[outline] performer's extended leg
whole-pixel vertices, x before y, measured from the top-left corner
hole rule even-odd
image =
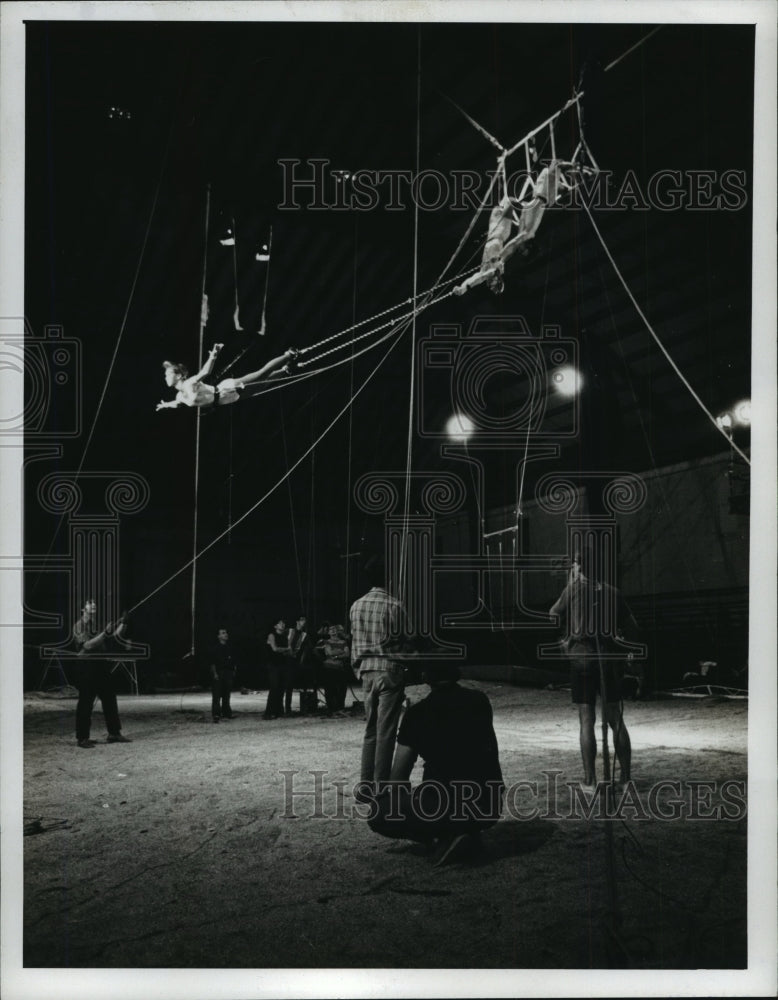
[[[256,382],[272,372],[277,370],[290,362],[296,356],[297,351],[289,348],[284,354],[269,361],[260,369],[235,379],[236,383],[246,385]]]
[[[502,270],[502,263],[497,263],[489,266],[471,275],[463,282],[459,285],[454,287],[453,292],[457,295],[462,295],[468,290],[485,282],[494,282],[499,283]]]

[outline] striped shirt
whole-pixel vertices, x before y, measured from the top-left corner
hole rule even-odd
[[[359,675],[369,671],[384,670],[388,668],[401,649],[401,639],[404,634],[404,614],[401,602],[392,596],[383,587],[373,587],[368,593],[354,602],[350,610],[350,619],[352,638],[351,658],[354,665],[359,660]]]

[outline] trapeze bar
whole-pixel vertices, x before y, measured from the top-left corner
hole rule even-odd
[[[551,124],[574,104],[578,105],[581,99],[585,95],[583,91],[576,94],[558,111],[547,119],[533,130],[528,133],[505,153],[506,157],[511,155],[523,145],[545,128]]]
[[[484,539],[500,535],[515,533],[518,531],[518,526],[512,526],[506,528],[482,534]]]

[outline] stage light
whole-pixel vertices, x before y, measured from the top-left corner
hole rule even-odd
[[[466,442],[476,428],[474,423],[466,415],[460,414],[454,414],[448,421],[446,425],[446,433],[452,440]]]
[[[219,243],[223,246],[235,246],[235,238],[232,229],[227,229],[224,235],[219,239]]]
[[[716,418],[716,423],[719,428],[723,430],[729,431],[732,426],[732,418],[729,413],[725,413]]]
[[[581,374],[574,367],[565,367],[556,369],[553,373],[552,378],[554,386],[559,393],[565,396],[571,397],[577,394],[581,390],[583,382]]]
[[[255,260],[261,262],[266,262],[270,259],[268,247],[265,243],[260,249],[256,251],[255,256]]]
[[[741,401],[734,406],[732,412],[735,425],[742,426],[750,426],[751,422],[751,401],[747,399]]]

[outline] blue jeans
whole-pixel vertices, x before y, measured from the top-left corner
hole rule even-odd
[[[382,670],[364,672],[361,679],[365,707],[366,723],[362,749],[361,766],[361,781],[386,781],[390,775],[394,752],[396,735],[404,697],[404,675],[402,666],[393,664]]]

